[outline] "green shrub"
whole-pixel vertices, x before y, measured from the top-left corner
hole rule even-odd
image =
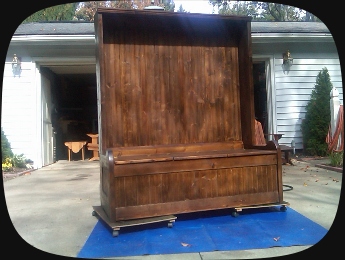
[[[303,138],[304,150],[306,154],[311,155],[323,156],[327,155],[327,144],[325,140],[328,132],[328,126],[329,128],[331,114],[330,109],[330,92],[332,88],[332,84],[330,78],[327,68],[323,68],[318,74],[316,80],[315,88],[312,90],[311,97],[306,106],[306,113],[305,118],[302,122],[301,129]]]
[[[15,154],[12,158],[12,165],[17,168],[26,168],[26,159],[24,155],[24,154],[17,155]]]
[[[2,170],[5,171],[10,171],[13,167],[20,168],[26,168],[26,164],[29,162],[33,162],[32,161],[25,158],[24,154],[16,155],[18,154],[13,154],[10,144],[2,128],[1,131],[1,142],[2,162]]]
[[[338,166],[342,166],[343,164],[343,151],[339,152],[332,151],[329,155],[330,161],[331,166],[338,167]]]
[[[4,163],[7,158],[11,158],[13,157],[13,153],[11,147],[11,146],[2,128],[1,129],[1,147],[2,159],[2,163]]]

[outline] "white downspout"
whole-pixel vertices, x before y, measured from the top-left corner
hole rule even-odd
[[[274,58],[270,57],[269,62],[265,62],[266,69],[265,67],[266,75],[266,82],[267,104],[267,109],[268,121],[267,130],[269,135],[269,139],[273,141],[273,135],[271,134],[277,133],[276,114],[276,95],[275,86],[274,65]]]
[[[36,117],[35,115],[36,121],[36,138],[35,144],[36,142],[36,147],[32,148],[36,150],[36,157],[34,161],[34,167],[37,168],[42,168],[43,164],[42,158],[43,144],[44,146],[42,139],[43,141],[42,134],[43,134],[42,127],[43,127],[42,120],[42,98],[41,79],[41,75],[39,70],[35,63],[33,63],[35,67],[34,80],[35,89],[36,93]]]

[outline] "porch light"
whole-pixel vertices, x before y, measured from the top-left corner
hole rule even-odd
[[[146,10],[164,10],[164,8],[159,6],[157,6],[155,5],[155,1],[153,0],[151,1],[151,5],[143,8]]]
[[[12,70],[14,78],[16,76],[20,77],[21,71],[21,62],[19,56],[18,58],[16,54],[14,54],[12,62]]]
[[[287,75],[289,72],[293,62],[293,58],[292,58],[290,53],[288,49],[286,52],[282,54],[283,58],[283,62],[282,67],[284,74],[286,73]]]

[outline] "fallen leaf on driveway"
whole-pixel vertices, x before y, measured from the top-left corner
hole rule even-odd
[[[310,167],[308,166],[302,168],[299,170],[304,170],[304,172],[307,172],[307,169]]]
[[[307,186],[308,185],[304,182],[303,186]]]

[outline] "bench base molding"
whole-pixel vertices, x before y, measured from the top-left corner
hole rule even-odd
[[[190,200],[169,202],[163,203],[134,206],[116,208],[115,211],[116,219],[121,220],[162,216],[170,214],[177,214],[220,209],[228,208],[243,207],[253,205],[268,204],[274,201],[278,201],[278,196],[277,192],[266,192],[268,193],[254,194],[238,195],[223,197],[219,197],[209,198]]]

